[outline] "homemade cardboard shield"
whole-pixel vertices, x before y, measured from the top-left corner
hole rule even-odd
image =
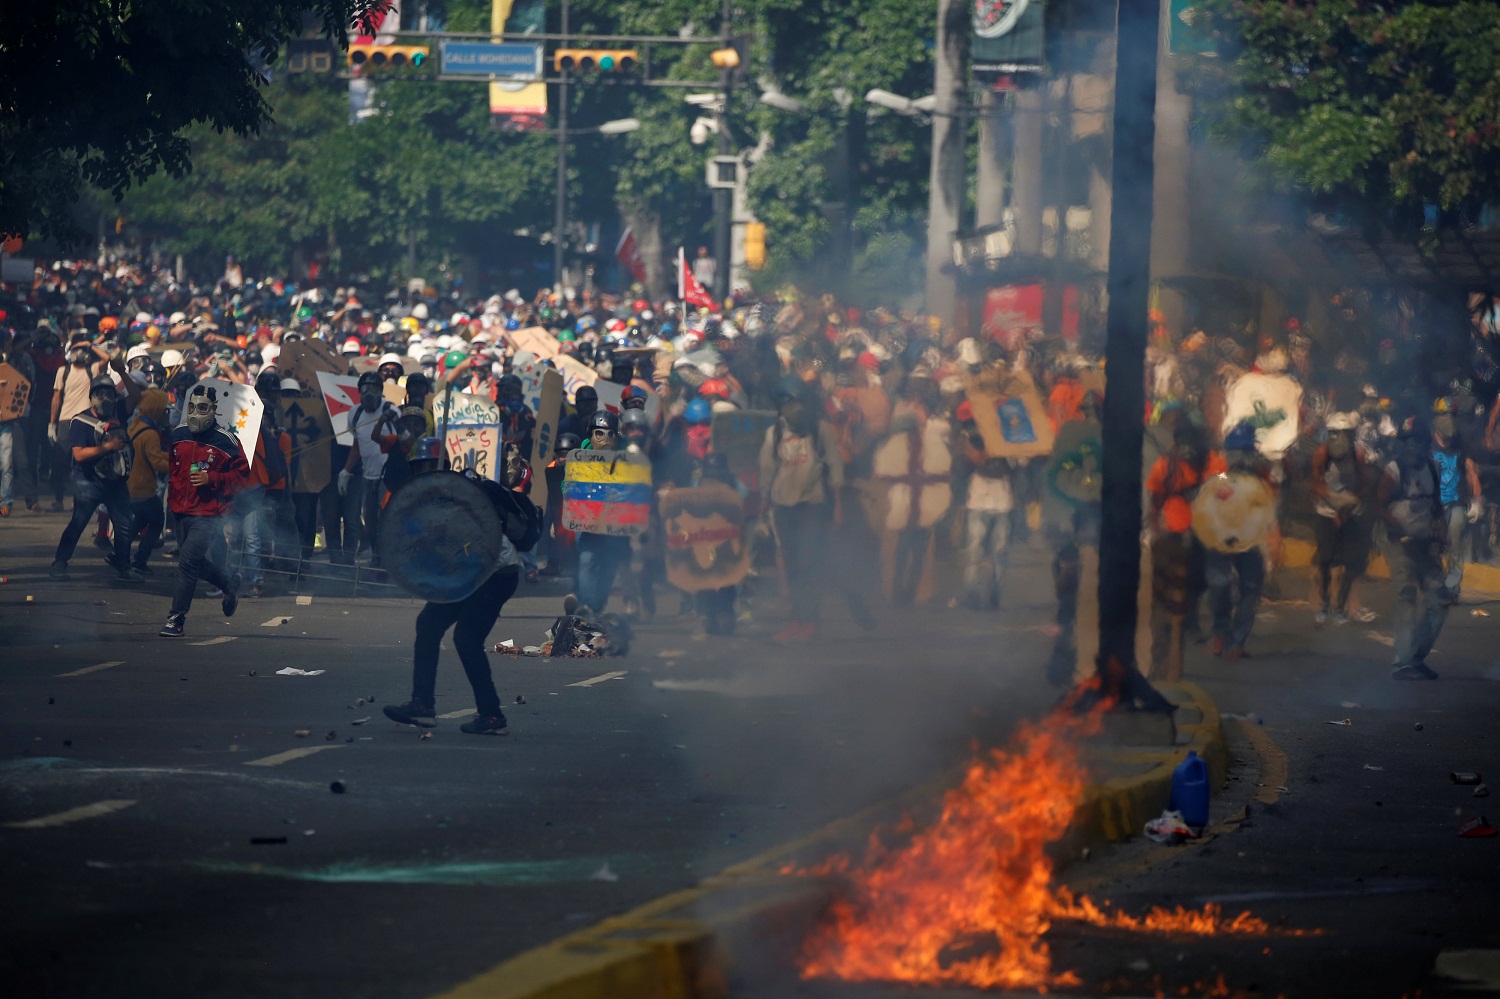
[[[501,335],[518,351],[526,351],[538,357],[551,358],[561,354],[561,345],[555,336],[542,327],[532,327],[513,331],[504,331]]]
[[[536,506],[547,509],[548,487],[545,471],[552,458],[552,452],[560,421],[563,390],[562,376],[554,370],[544,369],[540,377],[539,390],[533,410],[536,422],[532,437],[533,446],[532,454],[528,456],[533,471],[531,499]]]
[[[501,448],[503,440],[501,427],[496,426],[464,426],[450,427],[445,440],[445,449],[451,468],[455,470],[471,470],[482,478],[498,481]]]
[[[325,405],[317,398],[303,397],[292,399],[285,399],[280,402],[280,424],[289,435],[291,444],[291,460],[290,465],[291,491],[295,493],[320,493],[332,480],[331,457],[333,430]]]
[[[449,428],[468,426],[492,426],[501,424],[500,405],[486,396],[445,390],[436,394],[433,400],[433,413],[436,426],[441,433],[445,425]]]
[[[648,526],[652,493],[652,474],[649,460],[646,455],[622,451],[600,451],[579,449],[568,454],[563,485],[563,526],[569,530],[587,533],[621,536],[634,536],[645,532]]]
[[[1096,421],[1079,421],[1066,423],[1058,433],[1054,450],[1047,465],[1047,479],[1054,495],[1072,504],[1100,502],[1102,497],[1102,448],[1101,427]]]
[[[503,539],[501,519],[481,486],[457,472],[441,470],[416,475],[394,490],[382,514],[378,536],[383,567],[402,588],[413,595],[435,603],[452,603],[469,597],[498,567]]]
[[[1225,412],[1220,432],[1226,434],[1240,422],[1248,420],[1256,429],[1256,447],[1261,454],[1273,460],[1281,458],[1296,441],[1299,430],[1299,415],[1303,392],[1299,383],[1289,376],[1252,373],[1239,377],[1230,387],[1225,398]]]
[[[325,404],[331,426],[337,428],[336,439],[339,444],[351,447],[354,443],[353,434],[348,428],[348,413],[360,404],[360,396],[357,385],[357,377],[332,374],[323,370],[315,373],[315,384]]]
[[[213,378],[200,379],[188,392],[189,396],[198,384],[213,387],[216,392],[216,414],[218,425],[239,440],[248,464],[254,465],[254,454],[261,427],[264,404],[251,386]]]
[[[25,410],[32,385],[18,370],[7,364],[0,363],[0,422],[6,422],[19,418]]]
[[[1258,476],[1241,472],[1229,472],[1210,477],[1200,488],[1192,506],[1192,530],[1206,547],[1220,552],[1239,553],[1255,548],[1266,538],[1276,518],[1274,495],[1269,485]]]
[[[1051,454],[1054,441],[1054,432],[1041,398],[1029,373],[992,368],[966,380],[966,393],[973,410],[975,421],[984,442],[987,456],[1001,458],[1028,458]]]
[[[714,589],[740,584],[749,571],[750,553],[742,535],[743,505],[738,491],[722,483],[706,483],[697,487],[668,490],[660,496],[659,507],[664,526],[666,571],[669,582],[688,593]]]
[[[776,411],[750,410],[736,410],[713,414],[711,421],[712,444],[714,452],[725,456],[731,472],[740,477],[755,476],[759,474],[759,456],[768,429],[774,425],[777,418]]]
[[[952,461],[945,426],[938,420],[929,420],[921,431],[893,433],[876,447],[873,457],[873,474],[886,488],[884,527],[886,531],[897,531],[915,527],[932,527],[942,516],[952,503],[951,471]]]
[[[321,394],[317,376],[320,371],[341,376],[347,372],[347,366],[326,343],[316,340],[303,340],[284,344],[277,362],[277,368],[282,374],[296,379],[304,390]]]

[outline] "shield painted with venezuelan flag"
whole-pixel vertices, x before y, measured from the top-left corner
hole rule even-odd
[[[570,453],[567,460],[563,489],[563,526],[570,530],[586,533],[622,536],[634,536],[645,532],[648,526],[652,499],[652,471],[647,455],[623,451],[600,451],[581,449]]]

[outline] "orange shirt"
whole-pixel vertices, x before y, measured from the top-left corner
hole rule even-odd
[[[1183,533],[1191,528],[1191,513],[1186,494],[1201,485],[1206,478],[1229,471],[1223,453],[1211,451],[1201,473],[1170,455],[1165,455],[1157,459],[1147,477],[1146,488],[1152,500],[1152,509],[1160,513],[1163,528],[1174,533]]]

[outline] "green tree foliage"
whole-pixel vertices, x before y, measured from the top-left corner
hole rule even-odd
[[[1316,195],[1353,216],[1420,219],[1424,204],[1450,212],[1472,210],[1500,189],[1500,4],[1479,0],[1203,0],[1200,26],[1211,32],[1222,62],[1217,73],[1210,68],[1206,103],[1216,131],[1261,161],[1279,186]]]
[[[188,169],[190,143],[182,132],[195,123],[250,137],[268,123],[271,109],[262,96],[259,60],[273,59],[288,39],[300,34],[309,13],[318,18],[326,35],[343,43],[348,26],[383,0],[137,0],[103,3],[92,0],[50,0],[0,4],[0,232],[41,235],[76,242],[88,236],[74,223],[72,212],[86,184],[99,186],[117,195],[161,170],[180,177]]]

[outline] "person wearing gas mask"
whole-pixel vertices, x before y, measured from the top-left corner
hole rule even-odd
[[[1450,603],[1458,601],[1465,566],[1468,560],[1468,537],[1471,525],[1477,524],[1483,513],[1482,490],[1478,467],[1469,452],[1466,441],[1460,439],[1453,405],[1449,399],[1439,399],[1432,420],[1432,458],[1439,472],[1439,495],[1443,508],[1446,536],[1444,585],[1450,594]]]
[[[542,533],[542,512],[528,499],[532,475],[531,467],[516,448],[507,443],[502,458],[502,482],[477,479],[502,520],[502,547],[495,571],[472,595],[453,603],[427,603],[417,616],[413,655],[413,686],[409,702],[385,706],[382,712],[396,723],[426,728],[437,726],[435,684],[442,639],[449,628],[453,628],[453,644],[474,694],[477,716],[459,727],[466,734],[505,736],[509,729],[494,684],[485,643],[505,604],[517,591],[522,563],[521,555],[532,548]],[[442,443],[430,437],[420,442],[422,456],[412,463],[418,472],[437,469]]]
[[[70,423],[75,417],[89,409],[91,385],[94,376],[102,373],[108,360],[108,353],[90,342],[86,333],[76,333],[70,340],[63,366],[58,369],[54,378],[47,438],[54,450],[51,468],[51,482],[54,494],[53,512],[61,512],[64,489],[72,468]]]
[[[1314,527],[1318,581],[1318,609],[1315,613],[1315,623],[1322,625],[1331,615],[1335,624],[1342,625],[1348,622],[1347,603],[1354,583],[1365,569],[1370,542],[1374,487],[1378,472],[1355,442],[1360,419],[1358,413],[1333,413],[1326,422],[1327,440],[1313,453],[1311,480],[1315,514]],[[1331,579],[1334,567],[1342,568],[1342,576],[1330,606]]]
[[[518,375],[508,374],[499,379],[497,395],[501,410],[500,418],[503,438],[516,444],[524,456],[532,453],[536,419],[531,409],[525,404],[523,383]]]
[[[232,498],[246,483],[250,469],[238,439],[218,426],[216,419],[217,392],[212,386],[196,385],[184,399],[183,422],[170,436],[168,504],[175,516],[178,542],[178,573],[168,620],[159,633],[163,637],[181,637],[200,577],[223,591],[222,608],[225,617],[232,617],[238,605],[241,575],[230,575],[226,566],[215,561],[214,552],[223,547],[225,517],[232,511]]]
[[[89,384],[88,407],[70,420],[67,437],[74,501],[72,515],[60,538],[51,568],[51,579],[68,580],[68,566],[80,537],[100,504],[107,509],[115,525],[115,535],[108,563],[122,581],[134,581],[138,578],[130,572],[129,561],[133,519],[128,484],[133,453],[123,425],[117,419],[117,394],[111,378],[101,374]]]
[[[376,372],[366,372],[357,380],[362,403],[348,412],[346,429],[352,434],[355,444],[350,450],[343,470],[339,471],[337,487],[342,500],[344,525],[343,554],[346,564],[352,564],[359,550],[362,537],[371,553],[371,568],[379,568],[377,541],[383,489],[383,475],[388,452],[399,444],[400,411],[383,397],[383,382]]]
[[[575,412],[562,418],[559,423],[558,434],[573,434],[583,441],[589,441],[591,422],[598,408],[598,392],[591,386],[581,386],[576,391],[574,404]]]
[[[1383,546],[1396,596],[1395,631],[1392,677],[1398,680],[1436,680],[1439,675],[1425,663],[1444,624],[1455,595],[1446,585],[1442,554],[1447,541],[1447,526],[1440,494],[1441,474],[1433,456],[1432,433],[1418,417],[1409,417],[1398,428],[1395,457],[1384,467],[1377,488],[1377,500],[1384,527]]]
[[[576,594],[568,594],[564,602],[564,613],[585,616],[602,613],[607,605],[620,566],[629,564],[632,549],[630,537],[581,532],[577,534],[578,569]],[[592,416],[589,439],[582,446],[583,450],[614,451],[623,449],[623,442],[619,439],[619,419],[607,410],[599,410]]]

